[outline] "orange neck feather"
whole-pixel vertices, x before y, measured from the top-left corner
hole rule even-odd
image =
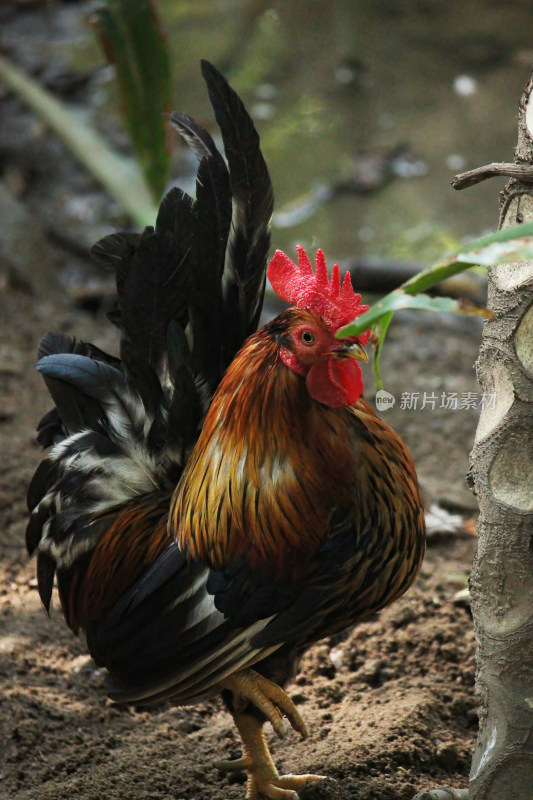
[[[327,408],[316,403],[310,398],[303,379],[289,370],[279,359],[279,346],[274,336],[262,330],[248,340],[228,369],[211,404],[199,439],[172,499],[169,521],[170,531],[193,558],[201,559],[217,568],[243,557],[253,568],[272,575],[296,575],[318,549],[329,529],[329,514],[332,507],[350,503],[353,463],[350,442],[348,410]]]

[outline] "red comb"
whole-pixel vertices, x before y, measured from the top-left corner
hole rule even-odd
[[[302,246],[297,245],[298,267],[283,251],[277,250],[269,265],[267,275],[276,294],[281,298],[303,310],[313,311],[319,315],[333,333],[369,309],[369,306],[360,304],[361,296],[353,291],[349,271],[345,276],[341,287],[339,266],[334,264],[331,281],[329,279],[323,251],[318,249],[316,255],[316,272],[313,271],[309,258]],[[353,340],[365,345],[370,332],[366,332]]]

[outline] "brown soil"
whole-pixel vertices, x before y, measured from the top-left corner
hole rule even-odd
[[[36,297],[6,282],[4,339],[0,351],[0,570],[0,688],[0,797],[39,800],[79,797],[83,800],[182,798],[202,800],[244,797],[241,775],[230,780],[211,765],[214,759],[237,756],[240,747],[229,717],[216,702],[192,708],[165,707],[147,711],[112,705],[105,697],[102,674],[87,655],[83,639],[70,635],[57,608],[50,621],[42,611],[35,585],[33,563],[28,563],[23,544],[26,516],[25,489],[41,454],[33,440],[34,423],[50,404],[32,365],[38,337],[48,328],[72,331],[109,348],[110,325],[64,304],[58,292]],[[305,788],[301,798],[408,799],[418,790],[438,785],[465,786],[476,728],[474,681],[474,640],[469,607],[453,598],[464,587],[476,539],[461,531],[432,538],[420,577],[408,595],[375,619],[360,625],[346,636],[318,644],[307,653],[292,691],[310,730],[310,738],[302,743],[291,731],[282,742],[270,734],[274,757],[283,771],[326,773],[333,780]],[[471,369],[479,334],[478,325],[448,323],[437,331],[428,329],[431,319],[422,315],[401,322],[392,335],[383,370],[397,397],[403,391],[437,391],[441,385],[455,391],[477,391]],[[390,417],[412,448],[429,504],[438,501],[471,517],[472,501],[462,484],[476,416],[474,411],[403,411],[397,405]]]

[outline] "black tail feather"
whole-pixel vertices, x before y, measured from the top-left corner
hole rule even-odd
[[[71,415],[73,420],[72,424],[67,424],[70,432],[86,429],[99,430],[98,418],[102,418],[102,403],[115,403],[119,408],[125,405],[124,401],[127,394],[127,384],[121,372],[112,366],[83,355],[62,353],[43,357],[35,367],[44,377],[50,392],[63,419]],[[65,393],[65,385],[77,391]]]
[[[49,516],[49,508],[42,508],[34,511],[35,506],[37,506],[41,499],[40,496],[37,502],[31,502],[28,498],[28,506],[32,512],[26,530],[26,545],[29,556],[32,556],[36,550],[42,537],[42,529]],[[38,486],[42,484],[32,482],[33,490],[32,501],[35,499],[35,492]]]
[[[173,374],[175,383],[179,387],[179,391],[175,391],[168,411],[167,444],[171,450],[182,450],[195,441],[199,433],[203,411],[203,407],[195,379],[192,358],[184,331],[175,323],[169,325],[168,339],[169,371]]]
[[[49,355],[71,353],[87,356],[104,362],[116,366],[120,365],[120,360],[106,353],[92,344],[86,343],[75,338],[58,332],[48,332],[41,340],[38,350],[38,360]]]
[[[196,261],[191,273],[189,308],[192,331],[192,351],[194,363],[212,395],[227,366],[220,353],[224,327],[224,313],[222,299],[222,278],[231,223],[232,209],[229,175],[225,162],[209,133],[196,124],[193,119],[184,114],[173,113],[169,118],[172,124],[200,159],[196,183],[196,198],[194,209],[196,231],[195,248]]]
[[[155,416],[163,400],[163,395],[161,383],[155,370],[152,366],[140,357],[134,342],[126,336],[122,336],[120,349],[122,371],[128,383],[137,390],[148,416]]]
[[[224,270],[227,243],[230,232],[232,208],[227,168],[221,155],[217,153],[200,161],[197,180],[195,212],[198,235],[197,244],[197,267],[192,276],[191,284],[190,311],[193,334],[193,354],[194,360],[207,383],[212,394],[215,390],[229,363],[221,344],[225,338],[225,317],[222,294],[222,278]]]
[[[46,458],[39,465],[31,481],[27,494],[27,505],[30,512],[34,510],[58,477],[59,468],[57,463],[54,459]],[[35,543],[35,546],[31,548],[32,553],[37,543]]]
[[[209,133],[198,125],[192,118],[183,113],[174,112],[167,116],[172,125],[184,139],[200,160],[216,155],[218,152],[213,139]]]
[[[39,553],[37,560],[37,575],[38,589],[41,600],[48,614],[49,613],[53,586],[56,569],[56,563],[53,557],[44,553]]]
[[[56,406],[42,417],[37,427],[37,434],[36,438],[38,443],[43,448],[47,448],[60,442],[68,436],[68,430],[60,416]]]
[[[123,328],[134,347],[139,359],[153,368],[159,376],[164,368],[166,345],[166,331],[171,319],[178,319],[183,325],[186,315],[193,228],[191,203],[186,197],[174,193],[170,201],[165,200],[158,218],[160,232],[156,232],[142,241],[134,256],[120,302],[120,308]],[[170,224],[170,213],[172,207],[184,230],[179,237],[162,227],[166,223]]]
[[[83,428],[98,424],[99,409],[87,398],[83,398],[71,390],[50,379],[47,383],[50,392],[56,403],[56,407],[47,412],[40,421],[37,428],[37,441],[44,448],[48,447],[59,442],[67,437],[69,433],[77,432]],[[83,342],[58,332],[48,332],[41,340],[38,350],[38,360],[47,356],[71,353],[90,357],[116,367],[120,366],[120,360],[108,354],[91,344]],[[61,405],[62,413],[57,410]]]
[[[233,207],[232,230],[228,241],[226,257],[226,311],[228,320],[238,318],[244,327],[240,330],[233,329],[233,336],[240,339],[239,343],[234,342],[237,348],[245,337],[256,329],[264,295],[266,261],[270,244],[270,225],[273,209],[273,191],[267,167],[260,149],[259,138],[252,121],[238,96],[231,88],[223,76],[205,59],[202,63],[202,73],[206,81],[210,98],[222,136],[229,167]]]
[[[202,71],[224,144],[227,164],[210,134],[185,114],[172,114],[169,120],[199,157],[195,200],[176,187],[162,200],[154,227],[148,227],[141,233],[113,233],[95,244],[91,252],[98,264],[115,272],[118,305],[107,317],[122,331],[120,360],[92,346],[59,333],[46,334],[40,346],[38,367],[57,407],[40,422],[38,440],[45,446],[56,445],[38,469],[28,491],[28,503],[33,512],[27,531],[28,551],[38,550],[39,588],[44,605],[49,609],[56,560],[62,567],[67,595],[70,565],[86,557],[101,534],[97,520],[122,504],[159,488],[173,491],[201,429],[202,421],[223,374],[246,338],[256,328],[263,300],[273,201],[272,187],[253,123],[238,96],[210,63],[203,61]]]
[[[61,423],[65,426],[71,435],[87,429],[94,430],[101,430],[101,422],[104,416],[102,409],[98,402],[70,383],[47,374],[39,365],[43,363],[44,359],[37,364],[37,370],[42,371],[47,388],[56,406]],[[49,356],[48,358],[57,358],[57,356]]]
[[[143,238],[153,232],[153,228],[146,228],[143,234],[133,233],[117,233],[106,236],[94,244],[90,251],[94,260],[102,266],[114,271],[118,296],[122,295],[131,261]]]

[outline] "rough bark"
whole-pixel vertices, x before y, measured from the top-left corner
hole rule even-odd
[[[476,686],[479,702],[480,721],[478,737],[473,756],[468,790],[437,789],[417,794],[414,800],[530,800],[533,796],[533,260],[501,265],[489,270],[487,304],[494,317],[485,324],[477,365],[478,379],[488,401],[482,411],[472,452],[469,480],[479,500],[478,549],[470,579],[470,589],[477,642]],[[494,175],[513,176],[501,195],[500,228],[533,221],[533,73],[520,102],[515,165],[493,164],[456,177],[454,188],[464,188]]]
[[[490,269],[488,306],[495,316],[485,326],[477,365],[478,379],[487,397],[495,394],[495,404],[488,403],[481,414],[471,459],[471,480],[479,501],[478,549],[470,581],[473,613],[478,647],[476,681],[480,707],[480,728],[472,763],[469,787],[469,800],[530,800],[533,796],[533,261],[522,261]],[[512,179],[501,196],[500,228],[533,221],[533,188],[531,184]],[[520,102],[518,143],[515,154],[515,163],[533,165],[533,76]]]

